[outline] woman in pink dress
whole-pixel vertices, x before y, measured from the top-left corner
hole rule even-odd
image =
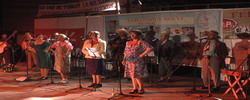
[[[133,87],[132,92],[131,90],[130,94],[134,94],[137,93],[142,94],[144,93],[143,82],[143,78],[147,77],[148,75],[147,67],[146,67],[144,62],[143,59],[144,56],[153,50],[153,47],[149,45],[149,44],[144,41],[140,40],[141,32],[142,31],[136,30],[135,31],[131,31],[130,34],[131,40],[126,43],[126,45],[124,53],[124,57],[122,63],[125,67],[124,77],[126,77],[131,78]]]

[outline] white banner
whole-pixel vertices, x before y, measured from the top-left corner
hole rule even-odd
[[[48,15],[65,14],[70,14],[83,13],[88,12],[103,11],[107,11],[116,10],[116,0],[85,0],[85,1],[73,3],[64,4],[48,5],[40,5],[38,11],[38,16]]]

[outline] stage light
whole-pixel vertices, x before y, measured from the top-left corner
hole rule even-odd
[[[143,3],[139,0],[138,1],[138,2],[141,6],[142,4]]]

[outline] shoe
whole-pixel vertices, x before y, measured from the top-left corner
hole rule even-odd
[[[140,94],[144,94],[145,90],[144,92],[144,89],[140,90],[137,92]]]
[[[48,79],[48,77],[42,77],[42,80],[44,80]]]
[[[63,84],[65,84],[69,82],[66,80],[62,80],[58,83]]]
[[[202,89],[207,89],[209,88],[204,86],[202,87],[200,88]]]
[[[219,86],[217,87],[212,89],[212,91],[216,91],[220,90],[221,87]]]
[[[138,89],[134,89],[130,92],[128,93],[133,94],[134,94],[138,93]]]
[[[103,87],[102,86],[102,84],[96,84],[92,87],[97,88]]]
[[[93,83],[92,84],[87,87],[93,87],[97,84]]]
[[[38,79],[42,80],[44,78],[42,77],[38,78]]]

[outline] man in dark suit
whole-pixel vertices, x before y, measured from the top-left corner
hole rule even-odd
[[[208,40],[203,44],[205,44],[203,48],[202,53],[203,56],[201,60],[202,68],[202,75],[204,86],[203,85],[202,89],[207,89],[209,84],[208,85],[208,80],[210,80],[210,76],[212,78],[214,86],[213,91],[216,91],[220,89],[220,70],[226,66],[225,62],[225,58],[228,54],[228,50],[226,44],[218,40],[219,36],[217,35],[220,34],[216,31],[212,30],[210,31],[205,31],[206,35],[207,33]]]
[[[158,44],[157,45],[157,52],[159,64],[159,70],[158,70],[160,77],[159,81],[163,81],[166,75],[168,75],[172,70],[172,58],[173,58],[175,53],[174,52],[174,42],[170,40],[169,41],[170,33],[171,32],[163,32],[162,34],[161,32],[160,40]],[[171,75],[170,75],[167,78],[169,82],[171,79]]]

